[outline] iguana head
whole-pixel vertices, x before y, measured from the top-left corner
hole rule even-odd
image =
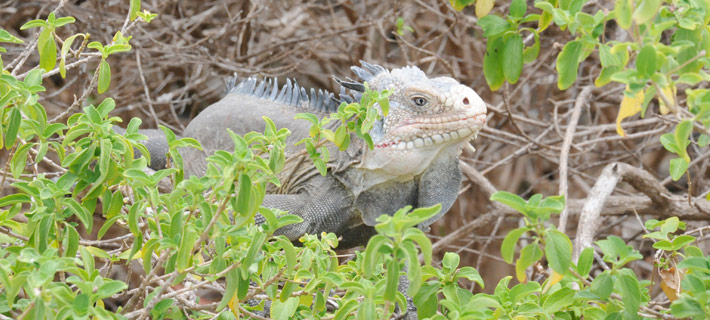
[[[449,156],[458,156],[464,144],[474,138],[486,121],[486,105],[474,90],[449,77],[428,78],[418,67],[409,66],[389,71],[380,66],[363,63],[363,67],[352,67],[353,71],[374,90],[380,91],[386,89],[391,91],[389,113],[376,123],[370,133],[375,146],[374,150],[368,150],[361,161],[361,168],[372,170],[398,176],[416,175],[424,171],[435,158]],[[353,83],[343,83],[347,86]]]

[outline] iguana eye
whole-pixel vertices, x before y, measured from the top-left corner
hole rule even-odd
[[[411,99],[412,101],[415,105],[420,107],[426,105],[428,102],[429,101],[425,98],[421,96],[416,96]]]

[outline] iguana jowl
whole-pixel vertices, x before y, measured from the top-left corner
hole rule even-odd
[[[373,90],[391,89],[389,114],[376,123],[370,134],[376,147],[370,150],[365,143],[353,137],[350,147],[345,151],[339,152],[332,149],[327,176],[322,176],[306,161],[297,166],[288,166],[283,170],[290,180],[281,182],[288,186],[278,194],[268,194],[262,206],[285,210],[302,217],[305,222],[284,227],[276,232],[295,240],[305,233],[333,232],[342,237],[340,248],[364,244],[374,232],[375,219],[382,214],[390,214],[407,205],[423,207],[442,203],[442,213],[423,224],[425,228],[450,209],[458,194],[461,180],[458,157],[463,146],[473,138],[486,122],[486,106],[474,90],[448,77],[428,78],[419,68],[409,66],[389,71],[380,66],[362,62],[363,67],[352,67],[353,72]],[[224,98],[202,111],[185,129],[184,136],[195,138],[202,144],[203,150],[181,149],[187,175],[204,175],[207,165],[206,157],[217,150],[231,150],[234,144],[226,131],[227,127],[239,135],[252,131],[263,132],[265,126],[262,116],[270,117],[278,127],[288,128],[292,132],[286,143],[290,145],[309,135],[310,122],[294,119],[295,114],[303,112],[325,115],[337,111],[338,103],[330,93],[305,89],[289,81],[281,88],[274,82],[249,78],[240,82],[232,81]],[[364,88],[363,84],[355,81],[339,81],[342,86],[348,88],[356,99]],[[302,148],[290,146],[286,150],[287,156],[300,152]],[[351,97],[341,90],[340,99],[351,101]]]

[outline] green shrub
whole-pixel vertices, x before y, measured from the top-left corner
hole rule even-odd
[[[133,119],[122,137],[111,130],[118,119],[109,115],[116,103],[109,98],[69,117],[66,123],[51,123],[38,99],[45,90],[41,80],[50,72],[66,75],[68,53],[91,49],[98,53],[97,81],[92,83],[100,94],[110,87],[111,70],[106,57],[130,50],[130,37],[118,32],[111,43],[87,42],[87,34],[76,34],[61,40],[62,48],[58,51],[56,30],[75,19],[50,15],[47,20],[29,21],[23,28],[40,28],[37,44],[40,66],[18,77],[3,69],[0,79],[0,146],[8,150],[13,193],[0,199],[0,316],[23,319],[208,318],[272,317],[276,319],[347,318],[367,319],[392,317],[396,310],[407,310],[407,296],[411,297],[420,318],[443,319],[625,319],[675,317],[702,319],[710,317],[710,258],[693,245],[695,236],[673,234],[685,225],[676,218],[646,222],[647,237],[656,240],[654,247],[662,253],[661,270],[684,270],[681,286],[668,309],[648,308],[650,280],[641,279],[626,265],[643,257],[635,249],[613,236],[597,241],[605,271],[593,275],[594,249],[585,247],[577,261],[572,261],[572,243],[548,221],[564,208],[565,198],[536,195],[525,200],[511,193],[497,192],[492,198],[522,213],[526,225],[507,233],[500,250],[505,262],[512,263],[522,235],[529,235],[515,262],[517,285],[510,287],[511,277],[502,278],[492,294],[474,294],[461,286],[463,279],[485,286],[476,269],[460,265],[457,253],[445,253],[441,268],[432,266],[431,241],[415,226],[436,214],[440,207],[406,209],[378,218],[377,233],[354,259],[341,264],[335,251],[339,240],[334,234],[304,235],[300,247],[273,232],[284,225],[301,222],[299,217],[259,206],[269,184],[279,185],[277,177],[285,162],[284,148],[288,130],[276,128],[268,118],[265,133],[231,134],[236,148],[212,154],[206,176],[183,179],[179,147],[201,147],[193,138],[178,139],[166,129],[173,168],[146,174],[146,158],[135,159],[134,147],[147,156],[138,128],[141,120]],[[524,64],[536,59],[540,33],[553,22],[577,36],[564,47],[558,58],[559,85],[563,90],[575,81],[577,65],[596,49],[600,54],[603,68],[597,84],[614,81],[628,84],[627,97],[642,92],[643,99],[621,105],[620,114],[627,114],[626,108],[644,108],[656,94],[675,112],[675,98],[663,96],[679,83],[695,84],[706,79],[708,5],[700,0],[677,3],[689,9],[672,11],[664,2],[619,0],[615,12],[590,15],[580,11],[583,1],[536,2],[541,14],[527,14],[525,1],[514,0],[507,18],[487,15],[479,20],[490,49],[484,65],[486,79],[492,88],[517,81]],[[367,134],[377,116],[372,107],[377,101],[386,113],[387,92],[368,92],[360,103],[343,104],[338,113],[323,120],[308,114],[298,116],[312,123],[312,139],[304,139],[305,151],[323,174],[328,155],[325,142],[346,149],[351,132],[371,143]],[[675,179],[684,173],[690,158],[683,151],[695,123],[708,127],[707,88],[688,89],[689,117],[660,139],[668,150],[680,156],[670,170]],[[632,42],[601,42],[599,37],[607,20],[642,33]],[[139,263],[144,274],[138,287],[129,287],[128,279],[111,278],[112,269]],[[207,287],[222,294],[221,301],[201,306],[190,294]],[[150,22],[156,15],[140,11],[140,1],[132,0],[128,20]],[[28,173],[28,163],[47,163],[56,173]],[[548,264],[543,280],[528,279],[527,269]],[[675,29],[673,44],[660,43],[661,31]],[[0,42],[18,44],[21,40],[0,29]],[[524,49],[521,33],[532,32],[536,44]],[[170,192],[158,192],[158,183],[167,178],[175,185]],[[339,120],[342,126],[334,131],[322,130],[324,123]],[[125,299],[118,309],[107,308],[107,300]],[[628,68],[629,49],[636,58],[636,68]],[[538,28],[519,28],[521,24],[538,21]],[[265,224],[254,224],[256,212],[265,217]],[[86,41],[73,49],[73,40],[81,36]],[[460,9],[473,2],[454,1]],[[409,289],[398,290],[405,277]],[[510,62],[510,68],[501,69],[501,61]],[[120,234],[107,239],[110,229]],[[96,239],[85,235],[95,230]],[[706,134],[699,139],[707,144]]]

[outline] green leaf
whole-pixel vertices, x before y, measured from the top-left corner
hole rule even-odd
[[[490,200],[499,202],[509,206],[520,213],[525,214],[526,212],[525,206],[526,202],[524,199],[517,195],[509,192],[503,191],[497,191],[491,196]]]
[[[373,276],[375,269],[377,263],[379,263],[378,254],[383,246],[389,247],[391,241],[390,239],[382,235],[379,234],[374,236],[368,241],[365,252],[364,261],[364,273],[365,277],[370,278]]]
[[[582,54],[583,45],[580,40],[575,40],[567,43],[563,48],[556,61],[556,68],[558,72],[558,87],[560,90],[564,90],[568,88],[576,81],[579,63],[579,60]]]
[[[636,62],[636,68],[639,74],[646,77],[650,77],[656,70],[656,51],[654,45],[645,45],[640,51],[637,57]]]
[[[310,113],[299,113],[294,116],[294,119],[303,119],[308,121],[315,125],[316,125],[319,123],[319,119],[314,114]]]
[[[1,28],[0,29],[0,42],[7,42],[9,43],[20,44],[25,42],[11,34],[7,31]],[[0,70],[2,66],[0,62]]]
[[[632,0],[616,0],[614,10],[616,19],[618,24],[624,29],[629,29],[631,25],[632,15],[632,11],[633,5]]]
[[[72,23],[73,23],[77,20],[73,17],[69,16],[65,17],[57,18],[54,24],[55,27],[60,27],[67,24]]]
[[[250,177],[244,173],[240,175],[239,184],[239,188],[238,192],[236,205],[235,209],[239,215],[246,216],[250,215],[249,209],[250,205],[252,184]]]
[[[62,45],[61,52],[61,58],[59,68],[61,77],[66,79],[66,56],[69,51],[74,40],[79,36],[86,36],[83,34],[76,34],[67,38]]]
[[[316,168],[321,175],[324,176],[327,174],[327,168],[326,164],[323,160],[319,158],[316,158],[312,160]]]
[[[93,229],[93,216],[91,212],[86,208],[78,203],[75,199],[71,198],[64,198],[63,203],[72,210],[74,215],[81,221],[85,228],[85,229],[89,231]]]
[[[680,249],[687,244],[691,243],[691,242],[695,241],[696,238],[692,236],[688,235],[680,235],[672,240],[672,244],[675,251]]]
[[[545,254],[551,268],[560,274],[566,274],[571,263],[572,248],[572,244],[568,237],[563,232],[551,229],[546,233],[545,240]]]
[[[704,255],[702,251],[699,247],[691,245],[683,249],[687,257],[703,257]],[[710,273],[710,269],[708,269],[708,273]]]
[[[27,159],[28,153],[33,144],[29,143],[27,144],[22,144],[16,151],[11,160],[10,168],[13,176],[15,179],[19,179],[19,178],[27,164]]]
[[[501,87],[505,80],[505,77],[503,73],[503,52],[502,54],[503,46],[503,41],[500,37],[495,39],[488,41],[487,48],[484,58],[483,64],[484,62],[483,70],[485,79],[491,90],[495,91]],[[489,15],[488,17],[493,15]]]
[[[20,30],[25,30],[30,28],[41,27],[46,27],[47,25],[46,21],[37,19],[38,20],[32,20],[27,22],[20,27]]]
[[[575,295],[575,291],[569,288],[563,287],[551,294],[545,301],[542,306],[545,311],[552,313],[559,311],[573,303]]]
[[[44,29],[40,35],[38,39],[38,48],[40,56],[40,67],[47,71],[52,70],[56,66],[57,54],[56,42],[53,34],[48,29]]]
[[[69,224],[65,224],[65,228],[64,229],[66,242],[64,250],[64,257],[68,257],[73,258],[75,257],[79,247],[79,235],[75,228]]]
[[[278,299],[273,300],[271,306],[270,313],[271,319],[282,320],[287,320],[292,318],[295,313],[298,306],[299,297],[290,297],[284,302],[282,302]]]
[[[539,209],[535,210],[541,215],[547,215],[549,218],[549,214],[554,213],[560,213],[564,209],[565,203],[565,197],[561,195],[556,196],[545,197],[538,206]]]
[[[239,283],[239,270],[235,269],[231,269],[227,274],[225,278],[226,285],[225,286],[225,290],[222,298],[220,302],[216,308],[217,311],[222,310],[232,299],[237,290]]]
[[[359,305],[358,301],[354,299],[350,300],[349,300],[343,305],[340,308],[335,314],[333,319],[336,320],[343,320],[352,318],[351,314]]]
[[[84,293],[82,293],[77,295],[73,302],[72,307],[76,314],[82,316],[80,315],[85,315],[89,312],[89,308],[90,300],[88,294]]]
[[[387,301],[394,302],[398,287],[399,279],[399,273],[400,269],[397,259],[390,259],[389,263],[387,263],[386,278],[386,283],[385,290],[383,298]]]
[[[183,232],[182,231],[182,236],[178,250],[176,261],[176,267],[177,271],[182,273],[184,270],[191,266],[191,262],[193,257],[192,252],[196,245],[196,241],[199,239],[199,235],[191,228],[185,228]]]
[[[366,115],[361,127],[361,131],[364,132],[369,132],[372,128],[374,124],[377,119],[377,110],[374,108],[369,108],[367,111]]]
[[[357,313],[357,320],[367,320],[376,319],[376,306],[374,301],[370,298],[365,298],[360,304]]]
[[[510,298],[512,302],[517,304],[528,296],[532,294],[536,294],[540,292],[542,286],[538,282],[530,281],[530,282],[518,284],[513,287],[510,291]]]
[[[284,256],[286,259],[286,264],[287,268],[285,273],[287,277],[291,275],[295,269],[297,262],[297,256],[296,251],[292,243],[282,237],[277,238],[278,242],[283,250]]]
[[[122,218],[120,215],[116,215],[105,221],[104,223],[99,230],[97,236],[97,240],[100,240],[114,223],[119,219]],[[117,197],[115,198],[119,198],[121,197]]]
[[[678,264],[678,268],[686,268],[694,271],[706,273],[710,273],[710,263],[707,258],[700,255],[692,256],[685,259]]]
[[[680,154],[681,152],[676,143],[674,134],[670,133],[668,133],[661,135],[660,140],[660,141],[664,147],[668,151],[676,154]]]
[[[675,158],[670,160],[670,165],[669,172],[670,170],[670,175],[673,181],[678,181],[683,175],[687,170],[689,165],[689,162],[683,158]]]
[[[382,111],[382,115],[386,117],[389,113],[389,109],[390,107],[388,98],[385,98],[378,100],[378,102],[377,102],[380,107]]]
[[[709,145],[710,143],[710,136],[706,134],[701,134],[698,139],[698,143],[697,141],[699,147],[705,147]]]
[[[8,149],[12,148],[17,138],[17,136],[22,120],[21,113],[17,107],[11,107],[9,114],[9,121],[7,125],[7,130],[5,134],[5,147]]]
[[[478,271],[472,267],[465,266],[467,267],[463,267],[457,271],[457,274],[456,279],[463,277],[469,280],[477,283],[482,288],[484,288],[484,282],[480,275]]]
[[[488,38],[489,40],[493,37],[500,35],[511,28],[510,24],[507,20],[492,14],[490,14],[478,20],[478,24],[484,31],[484,37]]]
[[[107,63],[105,59],[102,59],[101,63],[100,63],[98,83],[98,93],[100,94],[106,91],[110,85],[111,75],[110,65]]]
[[[169,310],[172,305],[175,301],[174,299],[163,299],[156,303],[150,311],[151,316],[152,315],[153,319],[161,319]]]
[[[260,252],[266,238],[266,233],[258,232],[253,235],[252,241],[246,255],[242,261],[242,265],[240,269],[241,271],[241,279],[248,279],[249,274],[248,270],[251,265],[254,261],[259,252]]]
[[[17,194],[13,194],[0,198],[0,207],[3,207],[16,204],[17,203],[27,203],[31,201],[30,197],[24,194],[23,194],[15,193]]]
[[[347,135],[347,129],[345,126],[341,126],[336,129],[335,134],[335,140],[334,142],[336,146],[341,147],[344,143]]]
[[[617,55],[612,53],[611,49],[608,45],[604,44],[599,44],[599,53],[600,61],[603,67],[609,67],[618,66],[622,64]]]
[[[688,119],[683,121],[678,124],[674,132],[674,137],[676,145],[678,146],[680,151],[679,155],[683,157],[687,160],[690,160],[685,150],[690,143],[689,138],[692,132],[693,128],[693,120]]]
[[[110,98],[105,98],[99,105],[96,109],[100,116],[103,118],[107,117],[110,112],[115,109],[115,101],[114,99],[109,97]]]
[[[526,47],[523,51],[523,60],[524,64],[527,64],[532,62],[538,57],[540,50],[541,45],[540,42],[538,31],[533,29],[534,40],[534,44],[530,47]]]
[[[504,45],[503,58],[504,64],[503,73],[506,80],[511,84],[515,84],[518,80],[522,71],[523,61],[523,42],[521,37],[518,33],[507,38]]]
[[[474,2],[474,0],[448,0],[456,11],[461,11],[466,7],[472,5]]]
[[[440,283],[435,281],[422,284],[420,290],[414,295],[413,299],[414,303],[417,307],[418,317],[420,319],[424,319],[430,317],[436,313],[437,308],[438,304],[437,297],[437,293],[440,287]]]
[[[621,294],[624,305],[624,310],[626,315],[625,319],[638,319],[639,317],[637,313],[641,304],[641,300],[642,298],[640,285],[637,278],[632,270],[628,269],[621,269],[618,283],[621,288],[622,294]]]
[[[605,271],[600,274],[592,281],[591,290],[594,294],[598,295],[600,298],[605,300],[609,298],[612,292],[614,286],[614,282],[611,276],[608,271]]]
[[[106,56],[108,56],[117,53],[130,51],[131,50],[131,46],[130,45],[122,44],[114,44],[105,47],[106,51]]]
[[[414,224],[418,224],[426,221],[437,215],[441,210],[441,204],[439,203],[429,207],[424,207],[416,208],[406,216],[411,219]]]
[[[586,247],[580,254],[579,259],[577,265],[577,271],[582,277],[586,277],[589,273],[593,264],[594,260],[594,250],[590,247]]]
[[[410,228],[404,231],[403,241],[412,241],[418,244],[421,249],[421,253],[424,259],[425,265],[431,265],[432,249],[431,242],[427,236],[420,229],[414,228]]]
[[[130,0],[130,6],[129,17],[130,21],[134,21],[136,19],[141,8],[141,0]]]
[[[680,226],[680,221],[678,217],[670,217],[662,222],[660,226],[661,226],[660,232],[665,234],[672,233],[678,230],[679,224]]]
[[[81,249],[85,249],[91,258],[95,257],[103,259],[110,259],[111,257],[107,252],[99,248],[90,246],[88,246]]]
[[[459,266],[460,260],[460,256],[457,254],[453,252],[446,252],[443,259],[442,260],[442,269],[446,272],[452,272]]]
[[[515,265],[517,279],[521,282],[525,282],[527,280],[525,272],[526,269],[542,258],[543,253],[540,247],[537,243],[531,243],[521,249],[520,256],[516,262],[516,267]]]
[[[642,25],[645,24],[655,17],[655,16],[663,1],[664,0],[641,0],[635,10],[634,9],[633,18],[638,25]]]
[[[680,319],[692,318],[693,319],[702,319],[708,316],[703,307],[703,306],[693,299],[680,299],[673,302],[670,308],[672,315]]]
[[[527,8],[527,4],[525,0],[512,0],[509,10],[510,14],[510,16],[519,18],[524,16],[526,12]]]
[[[137,237],[137,236],[141,235],[141,232],[138,226],[138,213],[141,209],[142,211],[141,205],[137,204],[133,204],[129,209],[128,218],[129,229],[133,235]],[[142,172],[143,171],[137,170],[138,171]]]
[[[692,85],[694,86],[703,80],[702,76],[696,72],[688,72],[680,75],[678,79],[675,81],[678,83],[682,83]]]
[[[108,298],[121,291],[127,288],[127,284],[121,281],[112,280],[108,280],[97,290],[96,294],[99,299]]]
[[[501,255],[507,264],[512,264],[515,252],[515,247],[519,239],[525,232],[529,231],[529,227],[522,227],[513,230],[508,233],[505,237],[502,242],[501,249]]]

